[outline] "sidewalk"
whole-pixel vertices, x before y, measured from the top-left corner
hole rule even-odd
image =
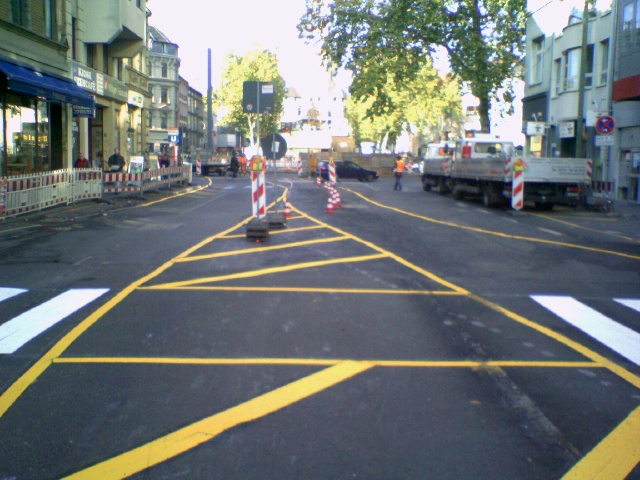
[[[21,215],[5,218],[0,217],[0,230],[27,223],[44,222],[50,221],[59,223],[61,221],[73,221],[96,216],[106,216],[115,211],[139,206],[180,195],[200,189],[209,185],[206,177],[193,176],[192,183],[187,186],[176,185],[166,188],[145,192],[142,196],[138,194],[106,194],[100,199],[96,199],[79,201],[73,204],[64,204],[39,211],[29,212]]]

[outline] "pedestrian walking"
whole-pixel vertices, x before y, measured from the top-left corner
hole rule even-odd
[[[230,169],[232,173],[232,177],[236,179],[238,172],[240,164],[238,158],[237,158],[235,150],[233,151],[230,163]]]
[[[402,191],[402,185],[401,181],[405,168],[405,162],[399,154],[396,158],[396,162],[395,166],[394,171],[395,180],[394,191]]]

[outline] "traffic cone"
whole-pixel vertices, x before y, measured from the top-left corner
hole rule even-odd
[[[322,186],[321,176],[320,178],[319,174],[316,178],[316,184],[318,187]]]
[[[328,202],[326,210],[327,213],[333,213],[334,211],[334,207],[333,202],[331,196],[328,197]]]
[[[332,197],[333,197],[333,201],[335,208],[339,208],[341,206],[340,195],[339,197],[339,192],[334,187]]]
[[[284,218],[291,218],[291,211],[289,203],[285,198]]]

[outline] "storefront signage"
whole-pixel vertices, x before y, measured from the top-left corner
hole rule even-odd
[[[71,61],[72,71],[72,76],[76,84],[85,90],[101,96],[105,96],[123,102],[127,102],[128,98],[128,91],[126,84],[93,69],[88,67]]]
[[[575,122],[572,121],[568,122],[558,122],[559,134],[559,138],[575,138]]]
[[[128,92],[128,103],[131,105],[141,108],[144,106],[144,97],[141,93],[130,90]]]
[[[527,136],[541,136],[545,134],[545,122],[532,122],[528,121],[526,125],[526,132]]]
[[[72,113],[73,117],[79,117],[94,118],[95,116],[95,109],[77,105],[72,105]]]

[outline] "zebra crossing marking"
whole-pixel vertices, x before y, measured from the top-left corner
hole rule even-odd
[[[634,363],[640,366],[640,334],[629,328],[614,321],[588,306],[571,297],[565,296],[556,296],[534,295],[532,299],[564,320],[610,348]]]
[[[108,291],[108,289],[73,289],[59,295],[48,301],[31,309],[1,325],[0,326],[0,354],[12,354],[25,344],[70,315],[96,299]]]
[[[26,292],[27,290],[15,288],[0,288],[0,302],[7,299],[22,293]]]
[[[640,312],[640,299],[615,299],[613,300],[621,304],[638,312]]]

